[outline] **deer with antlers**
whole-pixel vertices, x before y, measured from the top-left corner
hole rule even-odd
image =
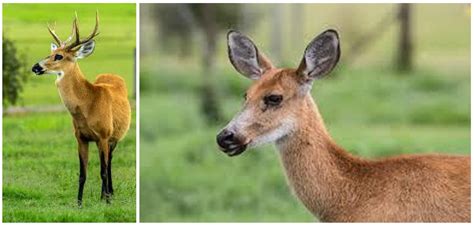
[[[312,83],[328,74],[336,65],[340,57],[339,34],[333,30],[327,30],[313,39],[307,47],[298,69],[277,68],[260,52],[249,38],[235,30],[228,33],[228,52],[231,63],[239,73],[254,81],[247,91],[243,108],[217,136],[217,142],[223,152],[230,156],[235,156],[244,152],[247,148],[275,142],[289,183],[296,195],[309,211],[322,221],[334,221],[347,222],[351,221],[404,222],[470,222],[470,156],[436,155],[407,155],[377,160],[366,160],[353,156],[337,145],[326,129],[322,118],[310,92]]]
[[[62,101],[73,118],[74,133],[78,144],[79,166],[79,186],[77,198],[78,205],[82,206],[83,189],[86,181],[88,160],[88,150],[89,142],[95,142],[99,150],[100,162],[100,174],[102,181],[101,198],[109,202],[114,191],[112,183],[112,154],[117,144],[126,134],[129,128],[131,120],[131,109],[125,82],[120,76],[112,74],[99,74],[94,83],[88,82],[80,69],[77,60],[87,57],[93,53],[95,45],[94,38],[98,35],[99,19],[97,12],[95,26],[90,36],[81,40],[78,25],[77,13],[73,22],[71,35],[65,41],[61,40],[52,27],[48,26],[48,30],[56,43],[51,44],[51,54],[33,66],[32,70],[36,75],[53,74],[57,76],[56,83]]]

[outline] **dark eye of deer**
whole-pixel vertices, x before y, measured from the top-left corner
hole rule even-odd
[[[247,93],[244,93],[243,98],[244,96],[244,100],[247,100]]]
[[[265,104],[269,106],[278,106],[281,102],[283,98],[282,95],[267,95],[269,96],[265,96],[264,99],[263,98]]]
[[[63,56],[58,54],[57,53],[54,57],[54,61],[62,60],[63,58]]]

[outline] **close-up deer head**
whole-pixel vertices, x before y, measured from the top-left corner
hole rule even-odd
[[[227,36],[229,58],[236,71],[254,81],[245,94],[245,99],[243,108],[217,136],[217,143],[226,154],[230,156],[239,155],[249,147],[253,147],[263,144],[278,141],[293,131],[300,123],[304,122],[304,112],[307,106],[307,101],[313,81],[327,75],[336,65],[340,56],[340,50],[338,33],[334,30],[326,30],[313,39],[306,48],[302,61],[297,69],[281,68],[276,68],[265,55],[261,54],[251,39],[236,31],[230,31]]]
[[[51,43],[51,54],[44,59],[35,64],[32,68],[32,70],[36,75],[49,74],[54,74],[60,77],[64,75],[66,70],[67,71],[74,69],[77,59],[82,59],[92,54],[95,47],[95,43],[94,38],[100,33],[98,32],[99,20],[98,13],[96,13],[96,21],[95,26],[91,34],[86,39],[82,39],[81,40],[78,25],[77,13],[73,22],[71,35],[63,42],[56,33],[53,26],[48,25],[48,29],[53,38],[56,43]]]

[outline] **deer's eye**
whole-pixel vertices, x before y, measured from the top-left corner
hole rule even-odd
[[[56,54],[54,57],[54,61],[62,60],[63,58],[63,56],[59,54]]]
[[[247,101],[247,93],[244,93],[243,97],[245,101],[246,99]]]
[[[264,100],[263,98],[265,104],[269,106],[278,106],[281,102],[283,98],[282,95],[268,95],[264,97]]]

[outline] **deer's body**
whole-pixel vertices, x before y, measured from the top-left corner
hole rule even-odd
[[[76,135],[80,135],[85,138],[92,141],[98,141],[102,138],[107,138],[111,142],[116,142],[122,139],[128,130],[131,118],[131,113],[126,86],[124,81],[121,77],[111,74],[102,74],[98,75],[94,84],[87,81],[76,64],[74,68],[69,72],[70,76],[66,76],[58,78],[56,83],[61,99],[73,118]]]
[[[453,222],[470,221],[470,158],[459,156],[433,155],[409,155],[390,158],[374,161],[369,161],[354,157],[338,146],[327,133],[317,109],[308,93],[306,104],[306,111],[302,111],[300,116],[301,122],[294,131],[277,142],[282,164],[285,169],[288,180],[296,195],[309,210],[322,221],[355,221],[396,222],[409,221],[430,222]]]
[[[79,165],[79,172],[78,205],[82,206],[83,191],[87,175],[89,142],[95,142],[98,148],[101,167],[100,172],[102,183],[101,197],[110,203],[110,198],[114,191],[112,181],[112,154],[117,144],[125,135],[129,129],[131,118],[131,111],[125,82],[121,77],[111,74],[104,74],[98,75],[95,82],[91,83],[86,80],[79,67],[77,60],[87,57],[94,51],[95,45],[93,38],[98,35],[98,15],[96,15],[96,24],[93,32],[84,40],[80,40],[76,14],[71,35],[66,41],[61,41],[52,28],[47,27],[57,44],[51,44],[51,55],[42,60],[33,66],[32,71],[38,75],[47,74],[57,75],[56,85],[61,99],[73,118],[74,132],[78,145]],[[71,42],[73,35],[75,40]]]
[[[248,148],[271,142],[276,143],[289,184],[298,198],[310,212],[322,221],[355,222],[369,221],[374,222],[470,222],[470,156],[434,155],[406,155],[374,161],[366,160],[353,156],[337,145],[326,130],[324,123],[310,92],[313,81],[329,73],[337,63],[340,57],[339,36],[335,30],[327,30],[313,39],[306,49],[302,61],[297,69],[276,69],[267,58],[259,52],[251,40],[238,32],[232,31],[228,34],[229,58],[236,70],[254,81],[247,91],[243,108],[217,136],[217,143],[226,154],[233,156],[241,154]]]

